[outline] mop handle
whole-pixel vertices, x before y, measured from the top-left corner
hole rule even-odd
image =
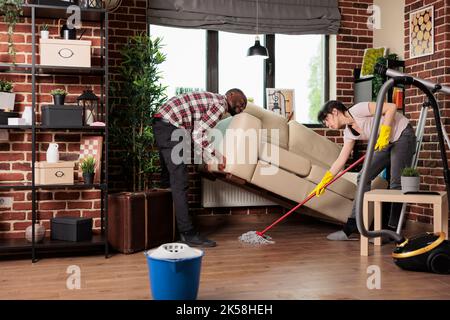
[[[274,226],[286,218],[293,212],[311,199],[316,195],[316,193],[312,193],[300,203],[298,204],[288,212],[274,222],[263,230],[262,232],[257,232],[257,234],[261,236],[264,234]],[[364,160],[365,156],[364,154],[363,156],[351,165],[348,168],[341,172],[329,182],[328,183],[324,185],[324,189],[330,185],[344,174],[353,168]]]

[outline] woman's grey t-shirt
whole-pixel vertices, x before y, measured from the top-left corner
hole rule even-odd
[[[358,135],[354,135],[347,124],[346,129],[345,127],[343,138],[344,138],[344,142],[350,140],[368,140],[372,131],[374,119],[374,116],[370,113],[369,106],[369,102],[360,102],[351,107],[348,111],[354,119],[358,127],[362,129],[362,133]],[[399,112],[396,112],[392,129],[390,138],[390,142],[394,142],[398,140],[401,134],[408,124],[409,120]],[[383,115],[380,123],[383,123],[384,117]]]

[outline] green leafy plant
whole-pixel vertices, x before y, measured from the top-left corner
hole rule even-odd
[[[2,79],[0,79],[0,92],[2,92],[11,93],[12,91],[13,86],[12,82],[7,81]]]
[[[378,74],[373,71],[374,76],[372,80],[372,101],[376,101],[379,92],[386,79],[382,76]],[[394,53],[390,53],[392,54],[389,54],[385,57],[379,57],[376,62],[376,64],[379,64],[387,66],[388,65],[388,61],[397,61],[398,59],[398,55]]]
[[[49,29],[49,28],[48,24],[43,24],[42,26],[41,24],[40,30],[43,31],[48,31]]]
[[[15,60],[16,52],[13,41],[14,30],[16,25],[19,21],[20,17],[23,13],[22,7],[24,3],[24,0],[0,0],[0,14],[4,16],[4,21],[8,27],[7,31],[8,37],[8,54],[12,55],[15,64]]]
[[[95,160],[92,156],[88,156],[81,161],[80,166],[81,169],[83,173],[87,173],[92,174],[95,172]]]
[[[402,174],[401,175],[405,177],[419,177],[420,175],[418,170],[414,168],[410,167],[407,167],[402,170]]]
[[[152,117],[157,111],[160,105],[166,101],[167,97],[165,93],[166,87],[161,84],[161,78],[160,65],[165,61],[166,57],[162,52],[161,38],[154,39],[147,35],[142,34],[129,38],[121,50],[122,62],[119,68],[121,81],[114,83],[111,89],[111,96],[113,100],[111,111],[110,131],[112,143],[124,151],[118,153],[121,162],[128,165],[124,166],[125,176],[133,178],[130,184],[135,192],[145,190],[153,186],[152,180],[153,174],[159,171],[159,154],[156,148],[152,127]]]
[[[50,94],[53,95],[60,95],[65,96],[69,93],[66,90],[62,89],[53,89],[55,90],[51,90]]]

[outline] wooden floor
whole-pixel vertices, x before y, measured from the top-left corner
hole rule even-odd
[[[240,244],[236,238],[246,231],[259,229],[265,226],[254,221],[249,223],[229,224],[214,231],[211,237],[218,241],[218,247],[206,249],[202,269],[199,299],[450,299],[450,276],[402,271],[395,266],[390,257],[392,245],[384,245],[374,256],[364,257],[359,256],[359,241],[339,242],[326,241],[325,236],[330,232],[336,230],[335,226],[303,219],[293,219],[277,226],[269,233],[277,243],[272,245],[256,247]],[[46,258],[32,265],[30,260],[0,261],[0,299],[151,299],[146,261],[142,252],[132,255],[115,254],[109,259],[99,256],[64,258]],[[81,267],[81,289],[77,290],[66,289],[67,269],[71,264]],[[367,267],[375,264],[381,268],[381,289],[368,290],[367,285]]]

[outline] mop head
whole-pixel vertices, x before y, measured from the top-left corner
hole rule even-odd
[[[238,238],[240,242],[248,244],[257,245],[275,244],[274,243],[276,242],[271,240],[272,238],[268,236],[263,235],[263,236],[257,234],[256,231],[250,231],[243,234]]]

